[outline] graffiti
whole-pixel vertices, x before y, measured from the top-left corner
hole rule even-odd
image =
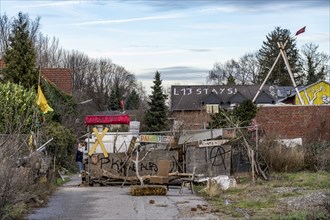
[[[237,88],[217,88],[211,88],[207,87],[201,88],[188,88],[190,87],[184,88],[178,88],[174,87],[172,91],[174,96],[181,95],[185,96],[194,95],[207,95],[211,93],[213,93],[217,95],[221,95],[222,93],[230,95],[232,94],[236,94],[237,92]]]
[[[307,87],[301,91],[300,92],[301,97],[304,104],[311,105],[316,105],[329,104],[330,100],[329,96],[330,92],[330,84],[324,81],[320,81],[320,82],[310,85],[312,86]],[[296,104],[301,104],[299,99],[296,95],[296,101],[295,99]]]
[[[158,143],[172,143],[174,141],[174,137],[172,136],[153,135],[140,135],[139,138],[140,138],[140,142]]]
[[[322,98],[323,104],[330,104],[330,96],[323,95]]]
[[[219,166],[223,165],[223,167],[225,170],[227,169],[225,161],[226,157],[226,154],[231,152],[230,150],[226,151],[225,150],[222,146],[215,146],[217,147],[213,147],[210,152],[210,156],[212,167]]]
[[[113,158],[107,158],[103,157],[101,158],[100,159],[100,169],[108,169],[115,170],[120,173],[121,173],[126,176],[127,165],[128,167],[129,165],[128,170],[129,171],[135,172],[136,170],[135,164],[133,163],[126,162],[126,165],[123,159],[117,158],[119,159]],[[143,161],[139,163],[139,172],[146,171],[148,172],[146,173],[157,173],[158,169],[157,164],[151,161]],[[175,161],[171,161],[170,170],[169,172],[173,172],[176,171],[176,165]],[[108,164],[107,167],[104,167],[105,164]]]

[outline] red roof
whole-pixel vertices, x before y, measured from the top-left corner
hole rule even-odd
[[[42,68],[41,71],[42,75],[48,80],[50,81],[63,91],[68,94],[72,94],[72,74],[70,69],[68,68]]]
[[[43,68],[41,70],[43,77],[44,77],[55,85],[61,90],[66,93],[71,95],[72,93],[72,84],[73,86],[72,75],[71,70],[68,68]],[[0,58],[0,68],[4,68],[5,67],[5,63],[3,59]]]

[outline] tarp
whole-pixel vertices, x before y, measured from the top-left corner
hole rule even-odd
[[[129,115],[124,114],[122,115],[94,115],[90,116],[90,115],[85,117],[85,124],[88,125],[95,125],[114,124],[125,124],[129,125],[130,123],[130,119]]]

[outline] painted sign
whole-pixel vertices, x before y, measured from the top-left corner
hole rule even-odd
[[[206,147],[219,146],[224,144],[230,141],[228,140],[222,139],[224,140],[213,140],[205,141],[201,140],[198,142],[198,146],[201,147]]]
[[[155,143],[172,143],[174,141],[174,137],[172,136],[153,135],[140,135],[139,138],[140,138],[140,142]]]

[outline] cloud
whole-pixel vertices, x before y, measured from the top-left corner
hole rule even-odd
[[[191,81],[197,80],[201,81],[201,79],[206,79],[209,69],[205,69],[191,66],[168,66],[170,67],[166,67],[155,69],[146,69],[144,73],[136,75],[139,80],[152,80],[153,77],[156,71],[159,71],[161,74],[161,79],[165,81],[173,81],[188,82],[187,79],[188,77],[190,82]]]
[[[178,14],[171,14],[159,16],[152,16],[136,18],[122,19],[107,20],[93,21],[86,22],[74,23],[71,25],[90,25],[109,24],[116,24],[132,22],[140,21],[155,20],[173,19],[178,18],[184,17],[184,15],[182,14],[176,13]]]
[[[168,11],[181,10],[186,9],[195,8],[199,9],[203,7],[210,7],[209,9],[205,9],[205,12],[218,12],[227,13],[236,12],[241,10],[248,11],[258,11],[263,10],[267,8],[270,10],[275,6],[284,7],[291,10],[291,6],[294,5],[297,7],[329,7],[328,1],[322,0],[305,1],[303,0],[293,0],[289,1],[285,0],[243,0],[201,0],[179,1],[157,0],[121,0],[121,2],[126,2],[136,4],[141,4],[146,5],[160,11]]]
[[[35,4],[21,5],[15,6],[18,8],[34,8],[45,7],[62,6],[74,5],[81,4],[81,1],[48,1],[45,3]]]
[[[195,52],[209,52],[213,51],[213,49],[199,48],[195,48],[191,49],[187,49],[190,51]]]

